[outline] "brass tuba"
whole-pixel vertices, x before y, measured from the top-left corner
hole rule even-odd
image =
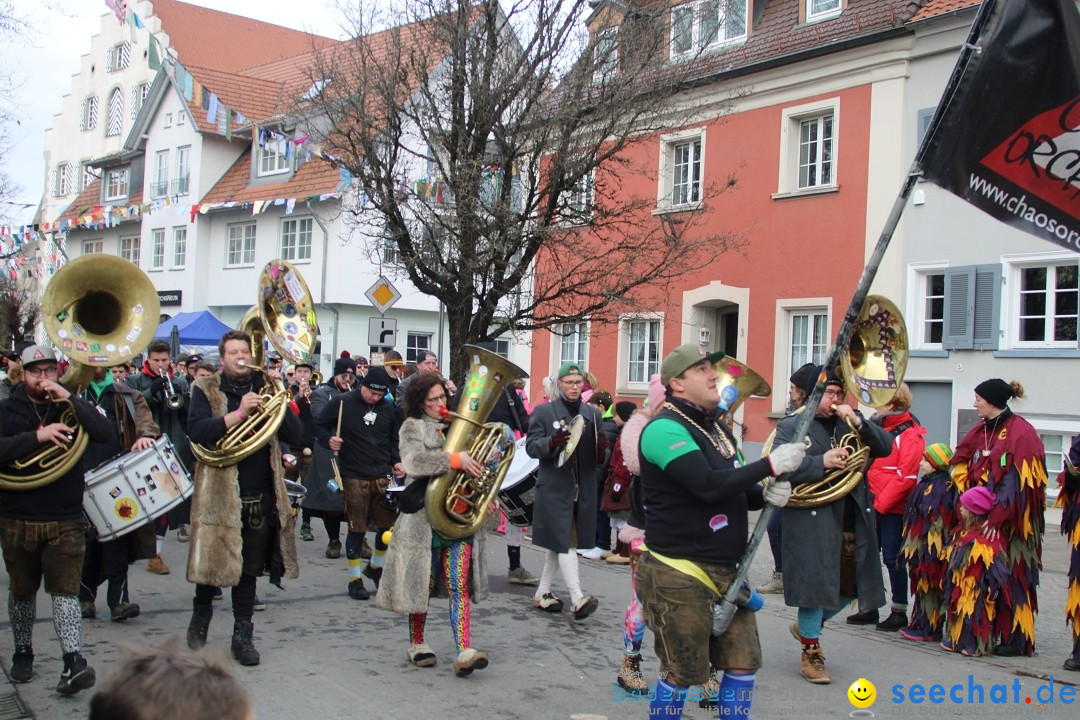
[[[515,448],[512,435],[507,443],[506,426],[501,423],[484,423],[494,406],[503,399],[503,391],[516,380],[529,377],[525,371],[496,354],[476,346],[466,345],[471,361],[469,372],[461,390],[458,409],[446,435],[443,450],[450,453],[465,451],[486,469],[480,478],[471,477],[462,471],[452,471],[429,481],[425,494],[425,506],[428,519],[433,529],[446,539],[460,539],[477,533],[486,519],[489,506],[495,500],[513,457]]]
[[[871,294],[866,299],[856,320],[846,352],[841,353],[841,371],[847,390],[858,398],[862,404],[879,407],[889,403],[903,381],[908,357],[908,338],[905,321],[897,307],[885,297]],[[862,442],[857,430],[852,426],[837,445],[849,451],[844,468],[827,471],[821,481],[795,485],[787,507],[810,508],[827,504],[846,496],[856,487],[863,477],[870,463],[869,450]]]
[[[144,348],[152,338],[158,324],[160,309],[157,292],[147,275],[129,261],[113,256],[95,254],[76,258],[60,269],[46,287],[41,307],[43,321],[50,338],[69,359],[69,367],[60,381],[68,391],[76,394],[88,385],[96,367],[108,367],[125,362]],[[78,422],[73,403],[69,400],[53,400],[66,405],[59,421],[74,428],[70,442],[64,449],[50,443],[9,464],[9,472],[0,473],[0,488],[11,490],[29,490],[49,484],[66,474],[78,463],[88,444],[88,437]]]
[[[725,417],[729,423],[733,420],[735,413],[742,403],[751,396],[766,397],[771,394],[771,386],[762,376],[745,364],[729,356],[725,356],[713,364],[718,376],[716,383],[717,389],[720,395],[720,406],[724,409]]]
[[[211,448],[191,442],[192,453],[200,461],[215,468],[234,465],[255,453],[275,437],[288,410],[289,392],[281,380],[269,376],[262,368],[264,357],[264,344],[266,340],[290,363],[309,362],[317,340],[317,325],[312,296],[302,276],[291,263],[279,259],[269,262],[259,276],[257,303],[243,316],[238,328],[251,336],[254,371],[262,373],[264,379],[260,403],[244,420],[229,428],[224,436]]]

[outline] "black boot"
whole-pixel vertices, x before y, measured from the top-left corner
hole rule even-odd
[[[201,649],[206,644],[209,625],[213,614],[213,605],[201,605],[196,602],[193,605],[193,614],[191,618],[187,632],[187,643],[189,648],[195,650]]]
[[[253,623],[249,621],[235,621],[231,645],[231,649],[233,656],[241,665],[250,666],[260,665],[260,656],[253,644]]]

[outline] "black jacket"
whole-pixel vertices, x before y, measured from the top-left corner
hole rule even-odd
[[[75,519],[82,515],[82,501],[84,493],[84,473],[88,467],[84,455],[71,470],[52,483],[31,490],[0,490],[0,516],[35,521]],[[11,472],[10,463],[31,454],[40,447],[36,437],[38,426],[56,423],[67,406],[65,402],[51,403],[46,407],[44,419],[39,418],[25,392],[25,384],[19,384],[12,389],[10,398],[0,404],[0,465],[5,473]],[[79,423],[91,442],[115,442],[115,431],[111,422],[88,403],[72,395],[71,400]]]
[[[324,447],[328,447],[329,440],[337,431],[339,407],[342,408],[341,434],[343,445],[339,453],[339,466],[342,476],[367,478],[382,477],[391,473],[391,467],[399,461],[397,408],[386,397],[374,405],[367,404],[360,395],[360,388],[331,398],[315,420],[315,432],[318,443]],[[369,412],[374,412],[373,422],[364,421]]]

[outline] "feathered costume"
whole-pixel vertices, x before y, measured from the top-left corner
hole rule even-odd
[[[947,549],[948,563],[944,591],[948,604],[947,629],[953,650],[969,656],[989,655],[994,647],[995,628],[1001,616],[1007,617],[1012,604],[1010,579],[1004,542],[1000,535],[992,541],[982,529],[976,526],[962,529]]]
[[[1060,530],[1071,548],[1071,558],[1068,573],[1068,591],[1066,599],[1066,623],[1070,627],[1073,637],[1072,670],[1080,661],[1080,472],[1072,474],[1067,467],[1057,477],[1060,490],[1056,504],[1062,511]],[[1068,457],[1074,468],[1080,466],[1080,436],[1077,436],[1068,452]]]
[[[981,484],[993,492],[996,499],[989,517],[989,525],[1001,532],[1010,578],[1003,594],[1010,604],[1009,611],[998,613],[994,619],[993,636],[1001,638],[1001,643],[1029,656],[1034,652],[1034,615],[1038,612],[1037,589],[1041,564],[1042,537],[1045,526],[1045,490],[1047,479],[1044,448],[1038,435],[1030,423],[1005,408],[998,417],[988,421],[984,420],[971,429],[956,449],[951,465],[951,475],[959,493]]]
[[[947,551],[953,534],[958,524],[957,505],[958,495],[947,471],[935,471],[920,478],[915,488],[908,497],[904,511],[904,541],[902,551],[908,565],[911,592],[913,597],[911,619],[905,635],[937,640],[941,638],[943,621],[949,606],[944,593],[945,580],[948,563]]]

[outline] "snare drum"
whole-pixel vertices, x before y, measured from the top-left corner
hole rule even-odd
[[[510,523],[516,526],[524,527],[532,524],[534,496],[539,464],[539,460],[531,457],[525,452],[525,437],[516,441],[516,449],[497,497]]]
[[[168,437],[162,436],[146,449],[121,456],[87,473],[83,507],[88,518],[96,529],[100,540],[107,541],[124,535],[155,519],[176,506],[192,495],[194,488],[189,475]]]

